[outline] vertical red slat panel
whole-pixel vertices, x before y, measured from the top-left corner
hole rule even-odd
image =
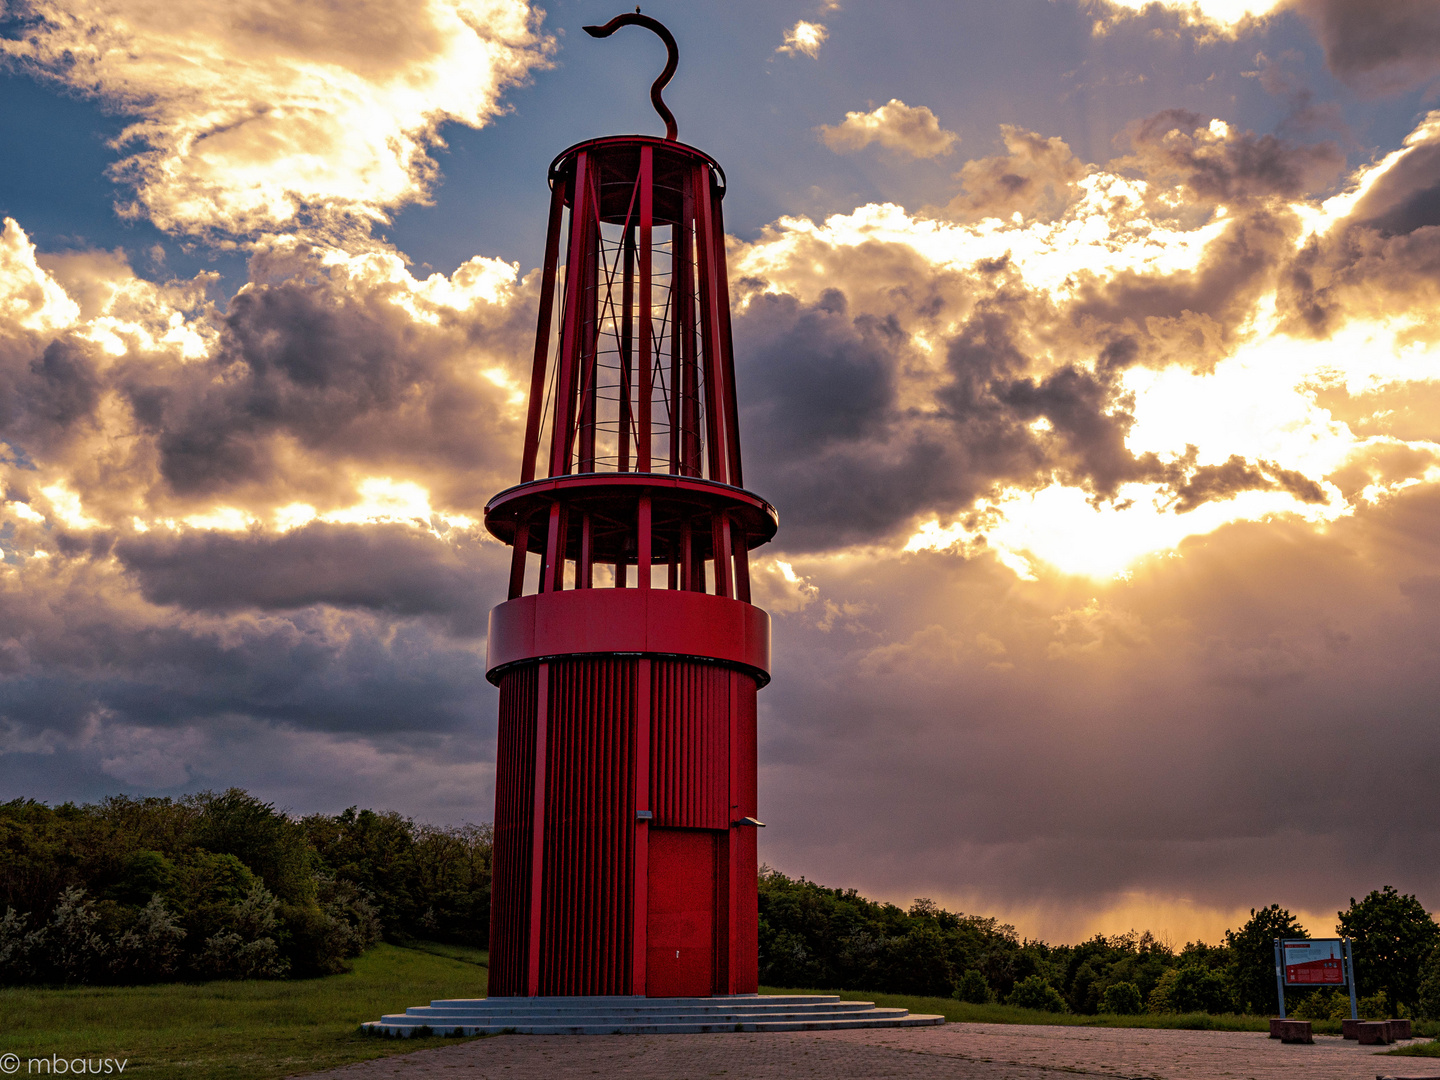
[[[651,660],[654,690],[650,788],[655,827],[729,829],[729,775],[725,760],[729,728],[727,683],[728,669],[699,661],[657,659]]]
[[[645,992],[645,971],[649,821],[639,819],[639,812],[650,810],[650,751],[653,707],[652,660],[642,657],[637,664],[633,746],[630,767],[635,789],[633,802],[635,808],[633,870],[630,879],[630,905],[632,912],[632,949],[627,993],[642,996]]]
[[[546,938],[543,951],[541,986],[543,994],[629,994],[633,976],[635,803],[634,760],[637,659],[588,657],[552,662],[555,684],[547,785],[553,793],[547,809],[545,877]]]
[[[491,958],[488,993],[493,996],[524,994],[527,971],[527,943],[529,927],[536,701],[536,667],[531,665],[507,673],[501,683],[497,748],[496,793],[490,944]]]
[[[528,884],[529,915],[527,927],[525,993],[532,996],[539,993],[540,979],[540,943],[543,912],[542,878],[546,827],[545,807],[547,786],[546,782],[550,704],[550,665],[543,662],[537,666],[534,746],[532,780],[530,880]]]
[[[734,913],[731,924],[735,940],[732,950],[733,958],[732,993],[755,993],[758,988],[758,895],[757,828],[742,827],[730,830],[738,851],[735,858]],[[734,678],[735,751],[734,762],[737,799],[736,818],[757,817],[757,688],[753,678],[737,673]]]

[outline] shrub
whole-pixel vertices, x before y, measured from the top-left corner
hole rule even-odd
[[[1440,1020],[1440,946],[1437,946],[1430,954],[1422,969],[1417,1003],[1416,1014],[1423,1019]]]
[[[85,889],[71,885],[62,895],[49,924],[41,951],[44,966],[54,981],[69,984],[89,982],[105,968],[107,945],[96,929],[99,918],[92,902],[85,898]]]
[[[1378,1020],[1387,1019],[1396,1015],[1393,1004],[1386,993],[1382,990],[1372,995],[1359,998],[1357,1002],[1357,1011],[1361,1019],[1370,1020]]]
[[[1218,972],[1195,966],[1182,966],[1174,970],[1174,978],[1169,991],[1171,1011],[1182,1013],[1198,1012],[1217,1013],[1232,1011],[1233,1005],[1229,987],[1224,977]]]
[[[1062,996],[1049,982],[1039,975],[1032,975],[1018,982],[1006,1001],[1009,1005],[1055,1013],[1063,1013],[1067,1011],[1067,1006]]]
[[[1350,1016],[1350,1008],[1348,991],[1338,991],[1333,988],[1325,988],[1304,994],[1292,1007],[1287,1003],[1287,1013],[1295,1019],[1314,1020],[1345,1019]]]
[[[279,901],[265,887],[257,882],[243,899],[232,906],[229,927],[208,937],[194,964],[197,974],[207,978],[234,979],[275,978],[285,975],[290,962],[282,957],[274,935],[279,921]]]
[[[1132,982],[1119,982],[1107,987],[1102,997],[1101,1008],[1104,1013],[1123,1015],[1133,1015],[1143,1012],[1143,1004],[1139,990]]]
[[[111,973],[122,982],[152,982],[174,977],[180,969],[185,930],[160,896],[154,895],[136,918],[130,929],[124,932],[113,945],[110,963]]]
[[[45,937],[45,929],[29,930],[29,917],[18,912],[12,907],[7,907],[5,915],[0,921],[0,984],[22,984],[38,977],[36,962]]]
[[[994,998],[984,977],[978,970],[968,969],[962,976],[952,996],[960,1001],[973,1004],[987,1004]]]

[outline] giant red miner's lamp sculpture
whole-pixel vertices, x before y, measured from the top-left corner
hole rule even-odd
[[[486,505],[486,528],[513,548],[508,600],[490,614],[488,676],[500,689],[489,995],[697,995],[754,993],[757,986],[756,809],[756,691],[768,681],[770,617],[751,603],[747,553],[776,534],[775,509],[743,487],[721,211],[725,174],[711,157],[681,142],[659,92],[676,68],[676,43],[662,25],[638,13],[586,30],[600,38],[627,24],[651,28],[666,42],[670,59],[651,96],[667,125],[667,137],[622,136],[590,140],[564,151],[550,167],[551,201],[521,479]]]

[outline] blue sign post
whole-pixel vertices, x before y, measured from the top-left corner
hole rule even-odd
[[[1285,1019],[1285,986],[1311,988],[1346,985],[1349,991],[1351,1019],[1358,1019],[1358,1013],[1351,944],[1348,938],[1331,939],[1274,939],[1279,1018]]]

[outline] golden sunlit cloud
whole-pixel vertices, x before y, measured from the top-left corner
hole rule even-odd
[[[501,91],[544,63],[553,43],[538,33],[539,17],[524,0],[431,0],[402,8],[380,3],[312,7],[284,15],[205,0],[161,7],[133,0],[86,0],[77,4],[38,0],[30,6],[34,20],[21,39],[0,38],[0,53],[139,118],[116,142],[119,149],[139,148],[117,166],[117,175],[134,186],[135,198],[124,210],[176,233],[245,233],[317,227],[362,228],[407,203],[424,198],[436,171],[429,150],[439,142],[438,126],[446,120],[479,127],[499,113]]]
[[[1234,522],[1288,516],[1320,526],[1415,484],[1435,482],[1440,443],[1389,433],[1384,390],[1440,382],[1440,345],[1423,310],[1352,319],[1323,337],[1301,336],[1283,326],[1274,291],[1263,291],[1224,332],[1229,344],[1209,343],[1210,356],[1192,357],[1181,347],[1169,363],[1130,365],[1119,377],[1128,452],[1167,473],[1166,479],[1123,483],[1103,498],[1056,475],[1038,487],[1002,487],[944,517],[918,521],[905,550],[986,551],[1023,578],[1035,577],[1041,566],[1103,578],[1123,573],[1138,560]],[[1233,234],[1231,214],[1223,204],[1207,216],[1156,220],[1152,208],[1172,202],[1171,194],[1137,178],[1093,168],[1071,183],[1071,202],[1054,220],[985,218],[968,224],[914,214],[894,204],[871,205],[822,221],[785,217],[757,243],[742,247],[737,265],[770,292],[786,292],[814,302],[825,288],[840,287],[863,309],[884,316],[889,300],[846,277],[842,253],[877,244],[909,249],[931,267],[965,276],[1001,263],[1029,289],[1057,304],[1073,301],[1124,273],[1156,280],[1194,272]],[[1301,220],[1300,241],[1330,231],[1407,155],[1436,142],[1438,121],[1432,114],[1407,139],[1405,148],[1356,173],[1342,192],[1326,201],[1292,200],[1280,208]],[[917,357],[897,395],[916,413],[936,412],[944,378],[932,341],[957,333],[969,313],[962,301],[940,317],[939,325],[913,328]],[[1035,368],[1042,372],[1075,363],[1094,371],[1094,358],[1058,351],[1066,339],[1039,332],[1030,340]],[[1195,145],[1221,147],[1238,136],[1219,120],[1187,137]],[[1038,440],[1058,437],[1044,415],[1028,425]],[[1368,464],[1402,450],[1407,470]],[[1185,490],[1191,481],[1210,485],[1202,492]]]
[[[1290,0],[1103,0],[1103,5],[1117,14],[1138,14],[1152,7],[1159,7],[1179,14],[1190,23],[1228,32],[1233,31],[1247,20],[1258,19],[1273,14],[1287,4]],[[1104,31],[1109,20],[1097,22],[1097,31]]]
[[[775,52],[792,55],[803,54],[813,58],[817,58],[821,47],[828,37],[828,30],[824,25],[803,20],[799,20],[790,30],[785,32],[783,43]]]
[[[959,134],[941,128],[935,114],[926,106],[911,107],[896,98],[868,112],[848,111],[844,120],[836,126],[823,125],[817,129],[824,143],[836,152],[852,152],[874,143],[886,148],[902,151],[917,158],[931,158],[951,153],[960,140]]]

